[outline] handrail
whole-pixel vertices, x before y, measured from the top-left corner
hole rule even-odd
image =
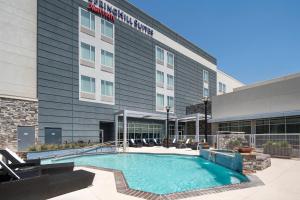
[[[98,144],[93,145],[88,147],[84,147],[73,152],[69,153],[62,154],[58,156],[55,156],[55,158],[59,158],[69,156],[75,156],[87,154],[91,154],[91,152],[96,151],[95,153],[98,153],[98,149],[100,149],[104,147],[115,147],[115,149],[111,151],[105,151],[108,152],[113,152],[117,153],[118,151],[119,143],[120,145],[123,141],[118,140],[117,143],[117,147],[115,144],[116,142],[114,141],[109,141]]]

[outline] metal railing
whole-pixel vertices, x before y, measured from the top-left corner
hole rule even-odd
[[[300,133],[279,133],[277,134],[217,134],[216,137],[217,148],[222,149],[231,149],[238,146],[249,146],[255,148],[255,151],[273,155],[271,156],[286,157],[300,157]]]

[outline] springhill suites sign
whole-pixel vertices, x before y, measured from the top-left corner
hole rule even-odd
[[[153,29],[136,19],[132,17],[123,11],[102,0],[88,0],[89,4],[88,5],[88,9],[106,19],[114,23],[115,19],[116,18],[121,21],[142,32],[150,36],[153,36]]]

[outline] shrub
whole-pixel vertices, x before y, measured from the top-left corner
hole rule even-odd
[[[227,145],[227,148],[233,150],[233,149],[241,147],[243,143],[243,139],[242,138],[238,138],[236,139],[230,140]]]
[[[269,141],[263,145],[264,148],[271,147],[283,148],[287,148],[291,146],[290,145],[287,141]]]

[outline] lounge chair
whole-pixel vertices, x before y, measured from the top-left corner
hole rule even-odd
[[[36,166],[19,169],[16,170],[12,169],[2,161],[0,161],[1,170],[0,181],[0,191],[1,199],[10,200],[18,200],[25,199],[38,200],[51,198],[67,193],[71,192],[88,187],[92,184],[95,174],[87,171],[81,170],[68,172],[64,173],[52,174],[53,175],[43,173],[40,166]],[[7,180],[3,179],[8,176]]]
[[[129,145],[130,147],[134,147],[139,148],[137,147],[142,147],[142,144],[140,143],[135,142],[135,140],[134,139],[130,139],[129,141]]]
[[[151,147],[155,146],[152,144],[147,142],[146,139],[143,138],[142,140],[143,146]]]
[[[14,152],[7,148],[5,149],[0,149],[0,154],[2,154],[2,155],[5,159],[13,164],[25,164],[25,163],[29,165],[40,165],[40,159],[34,159],[25,161]]]
[[[175,138],[171,141],[173,142],[169,145],[172,147],[176,147],[177,145],[177,139]]]
[[[161,146],[161,144],[158,140],[154,138],[153,140],[154,144],[154,146]]]
[[[181,143],[178,143],[176,146],[176,148],[187,148],[190,143],[190,139],[188,138],[185,142]]]
[[[169,147],[176,147],[177,145],[177,141],[175,137],[172,141],[170,139],[169,142]],[[167,139],[164,139],[163,144],[164,147],[167,147]]]
[[[40,159],[29,160],[25,161],[12,151],[7,148],[5,150],[1,149],[0,148],[0,152],[7,161],[11,162],[11,163],[6,165],[9,165],[7,166],[13,169],[32,166],[40,166],[42,171],[42,173],[54,174],[55,173],[61,173],[73,171],[74,167],[74,162],[64,163],[51,164],[41,165]]]

